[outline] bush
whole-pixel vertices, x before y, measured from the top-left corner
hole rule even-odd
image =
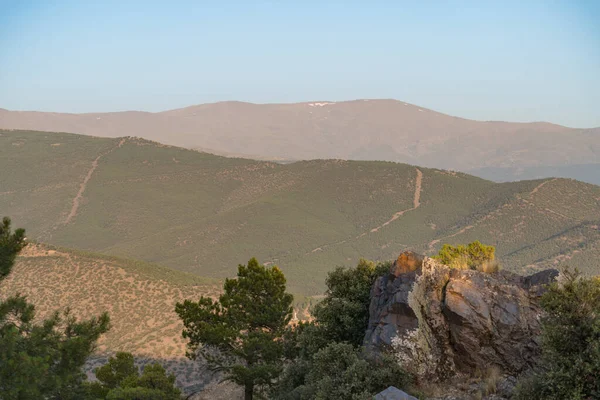
[[[132,354],[123,352],[118,352],[115,357],[110,357],[107,364],[95,370],[97,381],[87,385],[87,399],[124,400],[178,400],[182,397],[180,390],[175,387],[175,375],[166,373],[162,365],[156,363],[145,366],[141,375],[134,363],[134,358]]]
[[[362,351],[347,343],[332,343],[316,353],[310,363],[297,363],[288,368],[273,398],[282,400],[303,399],[370,399],[376,394],[390,386],[405,387],[409,384],[410,378],[401,368],[395,360],[386,356],[377,361],[367,357]],[[304,375],[304,380],[298,378]]]
[[[433,257],[444,264],[456,269],[478,269],[478,267],[485,272],[485,268],[491,272],[497,272],[499,268],[494,262],[495,258],[495,247],[482,244],[478,240],[467,245],[452,246],[448,244],[444,244],[437,255]],[[482,268],[485,264],[488,267]]]
[[[600,398],[600,278],[585,279],[580,277],[578,271],[565,270],[563,284],[555,283],[549,286],[549,290],[542,297],[541,304],[546,313],[542,320],[542,354],[539,365],[529,374],[520,380],[517,390],[516,398],[529,400],[544,399],[554,400],[565,399],[585,399]]]
[[[412,380],[393,357],[384,353],[375,360],[365,355],[362,345],[369,318],[370,292],[374,281],[380,276],[389,271],[390,263],[376,264],[362,258],[356,268],[347,269],[338,268],[329,273],[326,283],[328,288],[325,299],[314,308],[314,322],[301,323],[287,331],[284,339],[286,356],[289,361],[282,375],[271,393],[273,398],[282,400],[305,399],[370,399],[374,395],[390,386],[406,387]]]

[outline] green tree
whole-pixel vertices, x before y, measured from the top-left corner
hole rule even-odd
[[[25,229],[17,229],[13,234],[11,231],[11,221],[8,217],[4,217],[0,226],[0,281],[2,281],[11,271],[17,255],[26,244],[25,237]]]
[[[283,400],[323,399],[333,398],[354,399],[371,398],[375,394],[391,385],[405,388],[411,380],[394,359],[386,354],[382,354],[377,360],[367,357],[362,348],[363,341],[369,318],[370,292],[375,280],[389,271],[391,263],[376,264],[362,258],[355,268],[338,268],[328,274],[326,282],[328,288],[324,299],[313,309],[314,321],[309,323],[301,323],[289,329],[284,338],[285,350],[288,361],[284,372],[270,394],[276,399]]]
[[[175,385],[175,375],[167,374],[165,369],[160,364],[156,363],[145,366],[141,375],[134,363],[134,358],[131,353],[119,352],[114,357],[110,357],[107,364],[95,370],[97,381],[88,385],[88,398],[93,399],[130,400],[180,400],[181,392]]]
[[[390,263],[375,264],[371,261],[361,259],[355,268],[345,268],[339,267],[329,273],[326,279],[327,290],[324,299],[314,307],[313,313],[315,321],[329,342],[346,342],[356,346],[362,345],[369,318],[370,292],[374,282],[378,277],[389,271]]]
[[[56,312],[49,318],[38,324],[34,324],[35,312],[34,306],[28,303],[24,297],[17,295],[0,302],[0,400],[57,399],[79,399],[83,394],[83,382],[85,378],[82,368],[87,358],[94,350],[97,339],[110,328],[108,314],[79,323],[68,310],[62,313]],[[12,233],[10,219],[4,218],[0,227],[0,280],[6,277],[11,271],[18,253],[26,244],[24,230],[19,229]]]
[[[286,292],[286,280],[280,269],[276,267],[269,268],[259,264],[253,257],[246,266],[239,265],[237,279],[226,279],[223,292],[218,301],[202,296],[197,303],[187,300],[176,305],[176,311],[184,324],[183,337],[188,340],[188,357],[195,358],[199,355],[206,359],[213,370],[223,372],[226,379],[243,386],[246,400],[252,399],[257,388],[272,385],[281,372],[284,347],[282,339],[286,328],[292,316],[292,295]]]
[[[529,400],[546,399],[552,400],[565,399],[579,400],[600,398],[600,278],[581,278],[578,272],[567,269],[564,273],[564,280],[561,284],[553,283],[542,297],[541,304],[546,314],[542,319],[542,355],[538,367],[528,376],[522,379],[518,387],[516,398]]]
[[[467,245],[452,246],[448,244],[444,244],[437,255],[433,257],[442,263],[449,266],[462,269],[473,269],[487,262],[491,262],[495,260],[495,247],[482,244],[478,240]]]

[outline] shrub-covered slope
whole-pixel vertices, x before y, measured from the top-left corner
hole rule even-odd
[[[134,138],[105,139],[59,133],[1,131],[0,144],[0,213],[12,216],[15,225],[27,227],[29,237],[52,244],[161,263],[175,269],[216,278],[234,275],[236,265],[255,255],[261,262],[280,264],[294,293],[320,294],[327,271],[338,265],[354,265],[359,257],[381,260],[391,259],[407,247],[430,255],[444,243],[466,243],[477,239],[496,246],[498,259],[509,269],[557,266],[571,260],[590,273],[600,273],[600,187],[571,180],[553,179],[498,184],[464,174],[388,162],[325,160],[305,161],[284,165],[268,162],[221,157]]]
[[[217,296],[222,285],[218,282],[147,263],[42,245],[30,244],[21,253],[11,274],[0,286],[0,299],[18,293],[27,296],[29,302],[35,306],[37,318],[45,318],[55,311],[70,308],[73,315],[79,318],[89,318],[108,311],[111,321],[111,330],[100,339],[96,357],[88,362],[87,371],[91,370],[105,359],[106,354],[118,351],[132,352],[141,364],[155,359],[164,364],[169,370],[177,375],[179,385],[185,388],[203,383],[212,377],[198,373],[204,367],[185,358],[185,343],[181,336],[183,325],[174,310],[176,302],[187,298],[196,299],[202,295]]]

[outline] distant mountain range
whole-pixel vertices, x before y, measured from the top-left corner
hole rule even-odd
[[[429,167],[461,171],[500,181],[553,176],[573,178],[600,185],[600,128],[574,129],[543,122],[517,123],[490,121],[476,121],[450,116],[396,100],[357,100],[342,102],[321,102],[286,104],[255,104],[239,102],[226,102],[200,105],[157,113],[127,112],[74,114],[0,110],[0,128],[77,133],[103,137],[135,136],[177,146],[208,151],[227,156],[235,155],[277,161],[320,159],[377,160],[401,162]]]
[[[444,243],[466,243],[477,240],[496,246],[502,267],[524,273],[569,264],[589,274],[600,274],[600,187],[568,179],[548,179],[498,184],[466,174],[390,162],[327,160],[302,161],[286,164],[218,156],[130,137],[111,139],[61,133],[0,130],[0,214],[13,217],[14,226],[27,228],[29,238],[54,245],[159,263],[167,267],[215,279],[234,275],[237,266],[255,255],[261,262],[280,265],[294,294],[321,295],[327,272],[339,265],[355,265],[360,257],[376,260],[391,260],[406,248],[430,255]]]

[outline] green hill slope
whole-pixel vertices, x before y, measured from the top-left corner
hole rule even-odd
[[[163,145],[137,138],[105,139],[58,133],[1,131],[0,146],[0,213],[12,216],[16,226],[26,226],[30,237],[52,244],[161,263],[171,268],[215,278],[234,275],[237,265],[255,255],[260,261],[281,265],[293,291],[308,294],[321,293],[327,271],[338,265],[354,265],[358,258],[390,259],[406,248],[432,253],[444,242],[459,243],[477,239],[497,246],[497,253],[506,268],[539,268],[570,261],[590,273],[600,273],[600,187],[570,180],[554,179],[498,184],[464,174],[386,162],[324,160],[300,162],[284,165],[259,161],[221,157]]]

